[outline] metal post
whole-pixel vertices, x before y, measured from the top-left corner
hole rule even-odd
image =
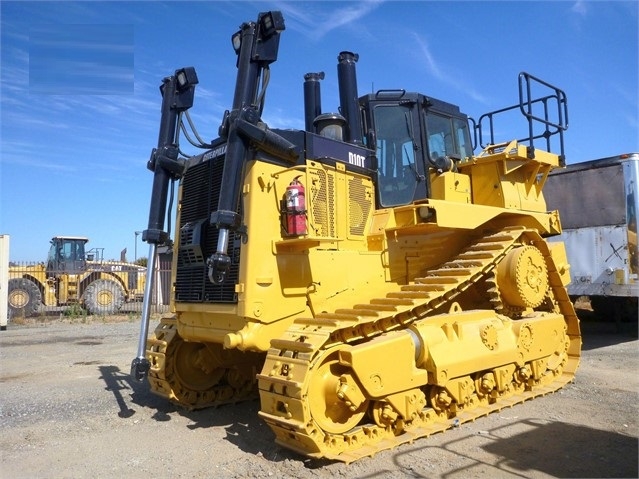
[[[9,247],[10,239],[9,235],[0,235],[0,330],[6,330],[8,321],[8,274],[9,252]]]
[[[138,237],[141,233],[142,235],[142,231],[135,231],[134,233],[135,237],[134,254],[135,257],[134,262],[137,262],[137,247]]]

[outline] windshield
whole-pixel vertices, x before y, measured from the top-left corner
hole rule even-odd
[[[382,206],[393,206],[411,203],[413,199],[419,176],[415,164],[415,154],[416,148],[414,136],[415,129],[413,125],[412,105],[398,105],[377,105],[374,110],[375,128],[376,132],[380,202]]]
[[[51,242],[51,247],[49,251],[48,260],[49,262],[56,261],[79,261],[84,260],[85,254],[85,240],[79,240],[65,239],[63,240],[55,240]]]

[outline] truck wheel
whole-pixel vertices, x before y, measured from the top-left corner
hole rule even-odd
[[[27,317],[36,313],[39,309],[42,303],[42,295],[37,285],[31,280],[24,278],[14,278],[9,280],[8,285],[8,300],[9,318],[22,317]]]
[[[636,297],[593,296],[590,299],[592,309],[602,319],[606,318],[623,322],[632,322],[637,320],[637,314],[638,310]]]
[[[614,306],[610,298],[605,296],[591,296],[590,299],[591,308],[596,315],[601,318],[605,318],[613,314],[614,310]]]
[[[84,303],[85,307],[90,314],[103,315],[113,314],[121,308],[124,302],[124,292],[122,286],[115,281],[106,279],[98,279],[90,284],[86,289],[84,295]]]

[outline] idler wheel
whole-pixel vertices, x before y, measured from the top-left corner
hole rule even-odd
[[[533,246],[527,245],[511,250],[497,268],[497,281],[499,290],[503,300],[512,306],[533,308],[539,306],[546,296],[549,284],[547,266],[541,251]]]

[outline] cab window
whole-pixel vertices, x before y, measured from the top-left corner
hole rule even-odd
[[[462,159],[468,157],[472,156],[472,149],[467,122],[457,118],[445,117],[437,114],[429,113],[427,117],[428,146],[431,161],[436,161],[439,157],[450,156],[458,157]]]
[[[465,158],[469,158],[473,156],[472,144],[469,130],[468,126],[468,122],[457,118],[456,117],[453,121],[454,129],[456,136],[458,152],[462,160]]]

